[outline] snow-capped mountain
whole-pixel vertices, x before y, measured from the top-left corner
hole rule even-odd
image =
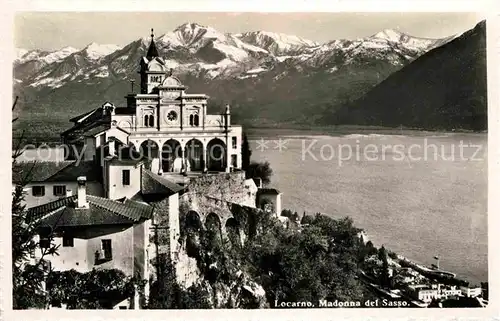
[[[156,45],[170,66],[180,73],[187,73],[211,79],[218,77],[236,77],[241,79],[251,69],[273,70],[275,66],[284,63],[299,69],[308,68],[320,68],[324,65],[331,71],[338,70],[341,65],[364,62],[374,59],[386,60],[397,66],[403,65],[439,44],[445,43],[447,39],[425,39],[412,37],[394,30],[384,30],[370,37],[356,40],[336,40],[323,44],[291,35],[261,31],[248,32],[239,34],[221,33],[213,28],[193,23],[185,23],[172,31],[155,38]],[[87,81],[95,77],[103,77],[110,72],[124,76],[136,69],[138,60],[146,51],[151,39],[144,37],[122,48],[116,45],[100,45],[93,43],[81,50],[69,47],[53,52],[32,51],[32,52],[19,51],[15,63],[16,79],[33,87],[43,86],[52,87],[59,87],[66,82],[77,81]]]
[[[110,54],[120,49],[121,49],[121,47],[117,45],[111,44],[102,44],[92,43],[88,45],[82,50],[86,53],[88,59],[95,60],[97,60]]]
[[[159,52],[170,69],[194,91],[204,92],[218,101],[239,101],[240,107],[235,109],[235,115],[240,111],[247,119],[251,114],[255,119],[276,117],[276,111],[267,106],[276,102],[297,106],[296,110],[289,108],[286,113],[280,113],[280,118],[299,123],[303,117],[308,121],[313,119],[300,111],[314,102],[327,106],[358,98],[388,76],[427,52],[452,40],[454,36],[442,39],[428,39],[413,37],[394,30],[385,30],[363,38],[351,40],[339,39],[321,43],[291,35],[260,31],[233,34],[220,32],[213,28],[193,23],[186,23],[153,39]],[[146,53],[151,41],[151,37],[145,36],[124,46],[91,44],[80,50],[69,47],[53,52],[17,50],[18,58],[14,63],[15,90],[36,98],[35,109],[47,106],[64,114],[69,113],[71,108],[78,110],[89,109],[95,101],[116,99],[119,105],[130,89],[129,79],[138,80],[138,62]],[[75,92],[89,92],[85,99],[78,99]]]
[[[21,48],[20,53],[24,53],[20,56],[18,54],[18,59],[16,59],[15,63],[20,64],[31,61],[36,60],[43,62],[45,64],[49,64],[60,61],[66,57],[78,51],[78,49],[68,46],[52,52],[36,50],[30,51],[26,51]]]
[[[414,37],[396,30],[392,29],[386,29],[382,31],[377,33],[369,38],[376,42],[378,40],[386,41],[392,43],[399,43],[403,45],[409,49],[418,50],[428,50],[432,49],[452,40],[459,35],[455,35],[440,39],[432,39],[428,38]]]
[[[254,46],[262,48],[275,55],[275,56],[279,56],[300,53],[305,48],[318,46],[319,43],[292,35],[262,31],[257,31],[253,32],[248,32],[235,35],[236,37],[245,42]]]

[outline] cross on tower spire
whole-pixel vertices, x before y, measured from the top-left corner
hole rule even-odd
[[[156,46],[154,42],[154,36],[153,27],[151,30],[151,42],[147,52],[146,58],[149,60],[150,60],[156,57],[160,57],[159,56]]]

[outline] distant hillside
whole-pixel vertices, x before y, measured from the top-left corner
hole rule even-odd
[[[346,104],[340,111],[326,112],[324,121],[331,123],[366,125],[402,126],[430,129],[442,129],[447,130],[456,129],[483,130],[487,129],[486,22],[482,21],[473,29],[440,47],[433,49],[391,75],[371,90],[361,98],[350,104]]]

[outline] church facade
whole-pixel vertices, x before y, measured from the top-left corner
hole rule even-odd
[[[72,119],[75,124],[73,128],[61,134],[64,142],[74,144],[78,141],[85,149],[84,154],[87,161],[100,156],[93,152],[99,147],[103,146],[111,139],[116,139],[121,146],[133,147],[144,156],[151,160],[150,169],[159,175],[170,172],[178,173],[201,172],[228,172],[241,167],[242,127],[231,123],[231,114],[229,105],[219,114],[212,115],[207,113],[207,95],[186,93],[187,89],[166,65],[164,60],[159,55],[152,36],[151,42],[146,55],[140,62],[140,93],[133,93],[126,96],[127,105],[121,108],[108,102],[99,109]]]

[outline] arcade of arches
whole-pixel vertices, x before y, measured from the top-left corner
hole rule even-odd
[[[242,237],[242,233],[246,233],[242,230],[238,221],[233,217],[228,218],[225,224],[225,228],[223,228],[220,216],[212,212],[205,217],[204,224],[202,223],[202,219],[196,211],[190,210],[186,215],[183,224],[182,229],[185,233],[187,242],[189,248],[194,249],[194,247],[198,247],[202,234],[206,233],[219,241],[222,241],[225,235],[232,244],[236,246],[241,246],[243,241]],[[193,254],[198,251],[189,251]]]
[[[210,171],[217,172],[226,171],[228,166],[227,155],[227,146],[221,139],[215,138],[211,139],[205,146],[202,141],[194,138],[186,142],[184,146],[176,139],[169,139],[162,144],[161,149],[155,141],[147,139],[140,144],[140,153],[145,157],[150,160],[150,170],[158,170],[158,173],[169,172],[205,172]]]

